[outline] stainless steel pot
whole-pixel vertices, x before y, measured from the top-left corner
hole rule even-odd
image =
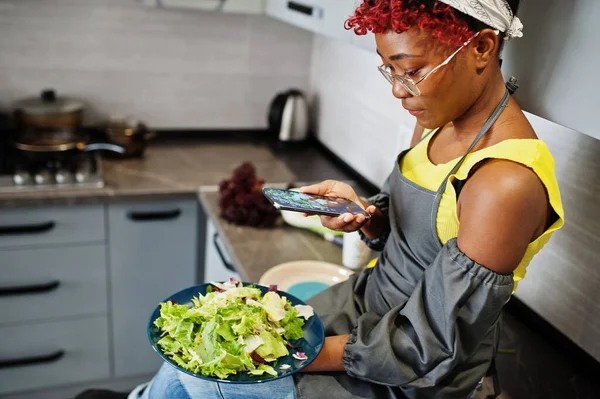
[[[12,107],[18,130],[23,132],[28,131],[65,131],[67,130],[76,131],[81,125],[83,117],[84,105],[82,101],[74,98],[64,97],[58,97],[55,91],[50,89],[42,91],[39,97],[28,98],[15,102]]]

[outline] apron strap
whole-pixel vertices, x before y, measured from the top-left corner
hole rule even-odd
[[[508,89],[507,89],[502,99],[486,122],[484,124],[482,128],[471,144],[467,151],[461,159],[457,163],[448,174],[444,179],[440,187],[437,192],[437,195],[440,196],[445,190],[447,183],[448,179],[458,170],[465,160],[467,156],[474,148],[484,135],[488,132],[491,127],[497,120],[501,114],[507,106],[510,98],[510,93]]]

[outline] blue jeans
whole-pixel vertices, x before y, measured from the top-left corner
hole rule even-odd
[[[193,399],[197,398],[206,399],[262,399],[266,398],[295,399],[295,389],[294,380],[291,376],[268,382],[253,384],[237,384],[213,382],[193,377],[179,371],[165,363],[149,384],[142,385],[133,390],[127,399]],[[138,393],[143,389],[142,394]]]

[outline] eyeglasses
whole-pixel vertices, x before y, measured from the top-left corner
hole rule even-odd
[[[426,74],[417,81],[415,82],[410,78],[399,75],[394,75],[390,73],[389,68],[384,65],[378,66],[378,69],[388,82],[393,85],[395,80],[396,80],[402,84],[404,88],[406,88],[411,95],[416,96],[420,96],[421,92],[417,85],[422,82],[434,73],[446,65],[464,48],[476,37],[480,34],[478,32],[467,41],[444,61],[439,65]]]

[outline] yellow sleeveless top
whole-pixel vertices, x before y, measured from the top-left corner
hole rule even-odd
[[[531,139],[509,139],[483,149],[468,154],[464,162],[454,174],[449,177],[448,183],[440,201],[436,222],[437,234],[442,244],[458,236],[459,224],[457,212],[457,199],[455,189],[451,183],[454,179],[465,180],[474,166],[484,159],[505,159],[525,165],[535,172],[545,187],[549,197],[550,204],[558,218],[545,232],[534,241],[530,243],[522,260],[514,272],[514,291],[517,287],[518,282],[525,277],[526,269],[534,255],[538,253],[548,241],[553,233],[564,225],[564,213],[559,190],[554,171],[554,161],[547,147],[541,140]],[[434,134],[426,131],[427,136],[402,158],[401,171],[406,178],[419,185],[432,191],[437,191],[445,178],[461,157],[444,164],[434,165],[428,158],[428,146]]]

